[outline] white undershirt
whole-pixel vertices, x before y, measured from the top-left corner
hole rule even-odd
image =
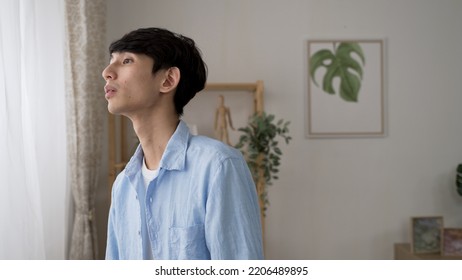
[[[159,169],[153,170],[148,169],[146,165],[144,157],[143,156],[143,161],[142,172],[144,183],[146,190],[149,185],[149,183],[157,177],[159,172]]]
[[[144,157],[143,156],[143,161],[142,172],[144,183],[146,190],[148,189],[149,183],[157,177],[159,172],[159,169],[153,170],[148,169],[146,165]],[[146,248],[145,249],[147,253],[147,259],[153,259],[151,246],[149,241],[149,237],[145,235],[146,240],[145,244]]]

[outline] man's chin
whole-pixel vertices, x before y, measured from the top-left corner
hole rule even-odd
[[[113,106],[112,107],[110,103],[108,103],[107,110],[108,108],[108,112],[114,115],[120,115],[120,113],[121,115],[120,110],[117,110],[119,109]]]

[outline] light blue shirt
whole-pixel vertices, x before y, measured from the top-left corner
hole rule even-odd
[[[239,151],[220,142],[203,136],[194,136],[190,134],[186,124],[182,120],[168,143],[159,165],[159,174],[149,185],[146,191],[142,176],[143,152],[140,145],[124,170],[118,175],[112,190],[112,199],[108,222],[106,259],[146,259],[150,254],[143,248],[150,248],[143,242],[150,242],[153,259],[263,259],[261,223],[258,200],[254,183],[246,163]]]

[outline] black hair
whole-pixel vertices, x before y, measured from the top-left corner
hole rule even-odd
[[[201,52],[193,40],[185,36],[160,28],[140,28],[125,35],[120,39],[110,44],[109,49],[110,54],[117,52],[130,52],[147,55],[154,60],[154,64],[152,72],[155,73],[161,69],[167,69],[171,67],[177,67],[180,71],[180,79],[174,97],[174,104],[176,112],[180,116],[182,115],[184,106],[200,91],[204,89],[207,77],[207,67],[202,58]]]

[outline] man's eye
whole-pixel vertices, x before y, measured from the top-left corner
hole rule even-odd
[[[133,62],[133,60],[128,58],[127,58],[123,60],[123,64],[127,64]]]

